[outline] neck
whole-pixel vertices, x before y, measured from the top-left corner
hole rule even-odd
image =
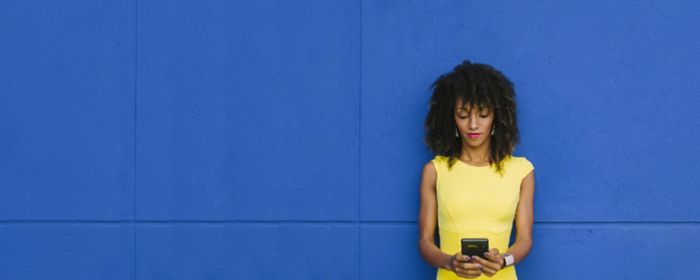
[[[488,145],[484,145],[477,147],[472,147],[463,142],[460,157],[464,160],[476,163],[481,163],[488,162],[490,157],[490,150]]]

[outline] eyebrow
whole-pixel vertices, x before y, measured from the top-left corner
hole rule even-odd
[[[491,111],[491,108],[484,106],[485,107],[481,107],[480,106],[479,111],[484,110]],[[469,111],[466,108],[468,107],[461,107],[457,109],[460,111]]]

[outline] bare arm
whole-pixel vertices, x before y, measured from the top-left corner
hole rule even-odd
[[[532,231],[534,219],[533,209],[534,193],[535,187],[534,170],[524,177],[521,183],[520,198],[517,209],[516,216],[516,240],[513,245],[506,252],[514,255],[516,265],[527,256],[532,246]]]
[[[426,262],[431,265],[440,268],[447,269],[452,256],[444,253],[439,249],[435,243],[435,231],[437,224],[437,212],[436,189],[437,172],[432,162],[428,162],[424,167],[422,173],[422,177],[420,185],[420,203],[419,226],[419,237],[418,248],[421,255]]]

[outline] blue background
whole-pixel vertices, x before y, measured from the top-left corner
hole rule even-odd
[[[700,216],[698,178],[700,125],[695,111],[700,103],[700,4],[693,1],[431,1],[339,1],[7,0],[0,2],[0,279],[432,279],[436,270],[421,259],[417,249],[418,191],[421,167],[432,157],[421,141],[431,82],[465,59],[492,64],[515,82],[522,141],[515,153],[533,161],[536,175],[534,246],[528,258],[517,266],[520,279],[700,279]]]

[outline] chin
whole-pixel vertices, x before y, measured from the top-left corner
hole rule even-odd
[[[471,147],[478,147],[483,145],[487,142],[485,139],[484,141],[474,142],[467,142],[467,145]]]

